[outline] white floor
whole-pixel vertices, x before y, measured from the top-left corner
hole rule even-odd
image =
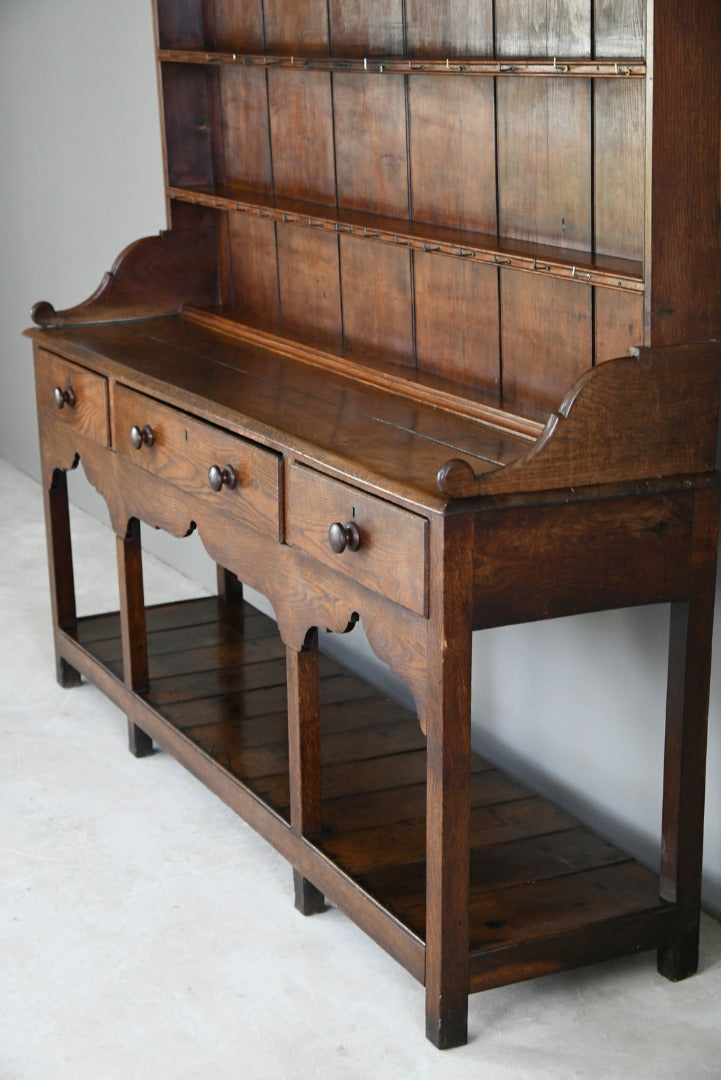
[[[63,691],[54,680],[40,490],[34,482],[0,461],[0,628],[3,664],[0,715],[0,950],[0,1080],[282,1080],[368,1078],[510,1080],[563,1080],[567,1078],[701,1080],[721,1077],[721,925],[704,919],[700,974],[676,986],[657,976],[651,954],[475,995],[471,1000],[469,1045],[440,1054],[425,1040],[423,989],[335,909],[306,920],[293,909],[290,869],[269,847],[165,753],[135,761],[126,750],[125,718],[90,685]],[[77,512],[78,592],[84,610],[115,607],[114,546],[109,531]],[[153,601],[198,592],[188,580],[148,558]]]

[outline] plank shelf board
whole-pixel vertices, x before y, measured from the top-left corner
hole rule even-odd
[[[672,908],[658,899],[658,878],[615,847],[475,754],[471,765],[471,952],[511,948],[570,931],[576,933],[619,916],[643,917]],[[425,859],[426,767],[425,740],[415,715],[322,655],[320,686],[322,747],[323,831],[316,848],[416,937],[425,941]],[[274,813],[289,822],[288,733],[283,648],[272,620],[249,606],[211,597],[147,608],[150,689],[144,700],[238,783],[244,785]],[[97,662],[122,679],[119,615],[106,614],[78,620],[78,641]]]
[[[317,203],[282,198],[236,185],[186,186],[170,185],[167,190],[168,197],[176,201],[233,213],[246,214],[277,222],[349,236],[388,245],[401,246],[413,251],[436,254],[573,282],[584,285],[641,294],[644,288],[643,266],[641,262],[578,250],[503,238],[435,225],[417,220],[392,218],[346,209],[335,210]]]

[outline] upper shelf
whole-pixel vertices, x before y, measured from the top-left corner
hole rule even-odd
[[[212,66],[223,65],[269,68],[289,68],[300,71],[355,72],[373,74],[393,73],[397,74],[432,75],[503,76],[597,78],[624,79],[645,77],[646,63],[641,59],[560,58],[556,57],[510,58],[415,58],[395,56],[371,57],[318,55],[314,56],[239,52],[223,52],[192,49],[158,49],[159,61]]]
[[[233,212],[250,214],[296,225],[350,235],[383,243],[401,245],[413,250],[436,253],[582,283],[632,293],[642,293],[644,288],[643,267],[639,262],[570,249],[505,238],[405,219],[392,218],[345,209],[336,210],[321,204],[275,197],[238,186],[184,187],[170,185],[167,194],[172,199]]]

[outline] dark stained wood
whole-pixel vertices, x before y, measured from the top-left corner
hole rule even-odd
[[[252,214],[277,222],[291,223],[309,229],[320,229],[407,248],[415,252],[428,252],[495,266],[503,266],[567,280],[571,279],[643,294],[643,268],[641,263],[595,253],[591,250],[553,245],[429,223],[342,207],[336,209],[319,203],[287,197],[270,196],[243,185],[212,184],[187,187],[172,186],[169,191],[174,221],[181,210],[213,208],[231,214]],[[186,218],[178,217],[177,224],[186,228]]]
[[[302,230],[293,225],[278,226],[277,239],[281,318],[283,326],[291,330],[306,332],[314,331],[323,341],[338,342],[342,341],[342,320],[339,275],[339,260],[338,239],[332,235]]]
[[[273,177],[275,194],[332,205],[336,204],[336,183],[333,150],[334,137],[331,98],[331,76],[325,73],[275,72],[271,70],[268,74],[268,97],[273,158]]]
[[[44,487],[45,515],[51,602],[54,625],[73,637],[77,637],[77,620],[72,551],[66,472],[56,468],[50,478],[45,478]],[[66,688],[80,684],[80,675],[56,650],[56,673],[59,684]]]
[[[595,317],[595,333],[594,346],[595,362],[599,363],[614,358],[627,355],[634,349],[638,349],[643,341],[643,297],[613,290],[597,289],[595,293],[594,313]]]
[[[212,426],[183,415],[155,400],[120,386],[115,389],[113,430],[115,449],[139,466],[173,482],[198,497],[220,503],[230,514],[239,516],[254,527],[280,537],[279,500],[281,462],[276,454],[249,441],[235,438]],[[209,470],[214,466],[221,468],[231,466],[232,482],[214,491],[209,481]],[[153,433],[152,445],[135,449],[129,436],[133,426],[150,427]]]
[[[524,473],[524,490],[564,486],[600,483],[604,468],[609,481],[612,473],[618,481],[697,473],[711,474],[717,467],[717,431],[721,377],[719,349],[716,345],[697,345],[678,349],[640,350],[639,356],[621,358],[601,364],[579,379],[567,395],[532,452],[533,462]],[[569,441],[573,424],[583,424],[584,463]],[[627,438],[633,429],[634,455],[629,457],[623,452],[624,439],[608,439],[615,423]],[[622,418],[621,402],[629,394],[635,408]],[[521,461],[509,467],[508,474],[521,467]],[[508,491],[510,477],[506,475],[503,490]],[[487,482],[485,490],[492,491],[494,484]]]
[[[489,234],[497,232],[494,115],[494,87],[490,80],[459,81],[414,77],[409,79],[409,154],[412,200],[412,217],[416,220]]]
[[[689,560],[690,600],[672,604],[669,648],[663,819],[663,838],[660,892],[663,898],[677,904],[678,932],[673,945],[659,951],[659,970],[672,980],[685,978],[697,969],[699,930],[705,784],[704,780],[707,737],[712,631],[716,573],[719,497],[717,490],[695,493],[693,518],[694,540]]]
[[[318,636],[314,629],[300,652],[287,649],[288,754],[290,811],[291,827],[295,835],[316,838],[322,831],[321,755],[319,698]],[[322,911],[325,905],[323,896],[315,886],[298,872],[294,870],[294,885],[297,909],[306,916]]]
[[[499,80],[497,87],[498,107],[498,228],[503,236],[590,251],[592,234],[591,191],[591,87],[589,81],[579,80],[518,79]]]
[[[194,0],[158,0],[154,6],[158,45],[162,48],[185,48],[202,47],[207,44],[204,33],[203,18],[203,5]]]
[[[36,368],[36,392],[38,409],[69,425],[79,432],[104,445],[109,443],[108,403],[107,380],[77,365],[65,361],[50,353],[44,353]],[[67,402],[58,408],[54,396],[55,388],[65,392],[71,391],[72,403]]]
[[[492,511],[477,517],[476,563],[474,569],[475,594],[478,599],[473,624],[478,628],[624,606],[666,602],[685,596],[689,583],[683,556],[691,541],[692,497],[682,493],[675,497],[609,499],[605,502],[516,508],[497,514]],[[569,547],[577,554],[569,560]]]
[[[718,217],[721,126],[718,121],[716,88],[721,80],[721,22],[716,2],[687,5],[671,0],[656,15],[653,36],[653,93],[646,98],[653,131],[653,156],[647,190],[653,227],[646,232],[647,289],[646,296],[650,334],[646,344],[663,345],[721,337],[721,265]],[[678,101],[693,103],[688,109],[678,110]],[[689,162],[694,162],[693,180],[688,173]]]
[[[169,179],[176,184],[186,186],[213,183],[213,148],[210,138],[209,74],[200,67],[182,67],[175,65],[166,65],[161,71],[161,103],[168,103],[163,112],[166,153],[166,166]]]
[[[221,115],[235,117],[235,123],[227,125],[227,131],[223,146],[223,166],[222,182],[226,184],[242,183],[260,192],[271,192],[278,165],[276,161],[271,165],[270,127],[268,117],[268,88],[264,71],[233,67],[225,67],[221,69],[220,102]],[[216,179],[220,179],[216,169]]]
[[[272,325],[280,322],[280,302],[276,237],[276,227],[273,222],[256,217],[233,215],[228,221],[230,273],[232,284],[232,305],[239,312],[252,312]]]
[[[406,130],[406,99],[404,78],[398,75],[390,75],[373,79],[338,73],[334,78],[333,89],[338,196],[338,202],[341,207],[386,214],[395,217],[408,217],[408,176]]]
[[[214,14],[214,43],[216,48],[233,52],[248,51],[262,51],[264,43],[263,22],[263,0],[246,0],[240,5],[231,0],[214,0],[213,8]]]
[[[501,379],[499,329],[497,313],[499,282],[497,269],[458,260],[441,260],[437,265],[431,254],[419,253],[414,256],[414,275],[416,302],[416,327],[418,366],[420,370],[452,377],[459,385],[499,389]]]
[[[414,349],[411,256],[404,248],[375,245],[347,236],[340,236],[340,255],[344,343],[347,347],[372,351],[373,355],[411,366],[415,363]]]
[[[62,312],[43,301],[33,309],[40,442],[56,660],[63,686],[89,678],[127,715],[133,752],[168,749],[290,861],[301,913],[335,904],[425,985],[427,1036],[440,1048],[467,1040],[467,993],[643,949],[657,949],[660,970],[673,980],[691,974],[698,960],[706,734],[719,508],[719,403],[721,396],[720,23],[716,0],[503,0],[469,5],[458,0],[154,0],[169,231],[126,247],[91,298]],[[471,630],[657,601],[671,603],[661,873],[655,874],[471,752]],[[120,611],[77,619],[65,473],[78,463],[106,503],[117,541]],[[139,522],[182,537],[195,530],[217,570],[219,595],[145,608]],[[324,632],[347,633],[360,621],[375,654],[405,683],[416,708],[399,705],[322,653]],[[253,611],[243,599],[244,584],[266,597],[277,619]]]
[[[306,0],[301,4],[288,4],[281,0],[263,0],[266,46],[267,50],[291,51],[295,50],[298,55],[328,52],[329,41],[327,0]]]
[[[579,827],[566,815],[529,794],[521,785],[474,757],[471,768],[469,795],[472,808],[469,834],[472,946],[479,949],[481,940],[519,944],[528,938],[528,920],[518,914],[542,897],[550,919],[566,919],[564,904],[551,900],[571,887],[583,908],[574,905],[574,925],[600,918],[614,891],[602,886],[604,873],[612,873],[632,906],[640,907],[654,875],[632,868],[621,851]],[[323,770],[323,848],[421,937],[425,937],[425,752],[411,734],[420,734],[403,709],[388,702],[388,720],[381,721],[378,697],[371,697],[372,705],[363,719],[363,737],[325,742],[329,759]],[[247,764],[226,765],[282,811],[289,794],[289,764],[286,756],[285,771],[261,780],[249,774],[263,768],[260,758],[247,753],[254,744],[283,770],[282,748],[287,731],[284,712],[259,718],[258,722],[226,723],[229,743]],[[213,609],[207,600],[151,610],[150,624],[207,618]],[[327,735],[341,734],[349,722],[348,709],[323,707],[320,721]],[[366,770],[361,756],[370,752],[375,734],[397,726],[398,736],[382,735],[376,751],[385,756],[369,758]],[[250,612],[242,624],[253,634],[264,630],[270,620]],[[81,638],[94,634],[99,619],[81,622]],[[187,656],[193,640],[176,636],[177,647]],[[532,939],[543,938],[551,926],[538,924]],[[291,678],[287,687],[292,701],[295,659],[289,658]],[[219,761],[228,757],[217,742],[212,752]],[[150,655],[159,642],[157,629],[150,637]],[[420,767],[410,772],[407,765],[416,757]],[[349,768],[341,769],[337,758],[348,759]],[[390,771],[378,788],[384,769]],[[107,615],[105,633],[112,629]]]
[[[124,249],[91,297],[75,307],[58,313],[49,302],[43,301],[35,305],[32,312],[33,320],[42,327],[112,320],[147,318],[176,312],[194,296],[197,304],[213,303],[217,296],[217,269],[214,263],[213,235],[206,229],[191,231],[177,229],[139,240]]]
[[[430,607],[435,632],[442,645],[432,656],[432,678],[437,689],[433,701],[426,702],[425,724],[428,740],[426,839],[427,880],[426,887],[427,924],[426,931],[426,1035],[439,1048],[449,1048],[467,1042],[467,1000],[469,980],[469,881],[471,721],[470,687],[471,679],[471,592],[468,588],[472,558],[471,521],[465,516],[447,518],[432,535],[430,556],[435,568],[444,567],[444,589],[433,594]]]
[[[129,521],[125,535],[116,537],[120,610],[120,625],[122,649],[122,668],[125,685],[131,690],[142,695],[147,693],[149,687],[147,641],[145,615],[140,524],[136,517]],[[128,716],[129,749],[135,757],[148,756],[153,750],[152,739]]]
[[[348,4],[343,0],[330,0],[329,5],[332,51],[337,54],[354,56],[390,55],[404,53],[404,0],[368,0],[363,4]]]
[[[394,505],[368,496],[360,491],[301,466],[292,466],[287,479],[287,541],[340,573],[346,574],[419,613],[425,613],[427,604],[427,547],[428,521],[422,517],[399,512]],[[328,536],[330,526],[335,522],[350,522],[357,526],[360,536],[360,548],[336,554],[331,548]]]
[[[501,309],[501,341],[504,392],[514,397],[531,396],[554,410],[558,408],[566,390],[590,366],[592,358],[592,299],[588,290],[580,285],[502,270],[500,281]],[[546,314],[553,310],[552,326],[548,325]]]

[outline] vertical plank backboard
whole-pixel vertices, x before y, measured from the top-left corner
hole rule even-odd
[[[190,187],[213,184],[214,176],[210,132],[210,107],[208,91],[208,73],[203,68],[186,65],[167,64],[162,68],[162,93],[164,105],[164,123],[167,153],[168,180],[170,185]]]
[[[268,82],[273,172],[275,193],[281,197],[310,200],[328,205],[336,205],[334,156],[331,75],[323,72],[300,72],[289,70],[270,70],[268,74]]]
[[[645,56],[646,8],[645,0],[594,0],[594,21],[595,55],[601,57],[636,58]]]
[[[414,220],[496,234],[496,199],[494,114],[494,91],[491,79],[429,78],[418,76],[409,78],[409,127],[412,215]]]
[[[202,5],[195,0],[156,0],[158,44],[162,49],[202,48],[207,46],[204,30]]]
[[[595,299],[595,358],[597,363],[620,356],[628,355],[631,347],[643,345],[643,294],[627,293],[598,287]]]
[[[576,79],[565,81],[555,79],[505,78],[498,80],[498,143],[499,229],[501,236],[590,251],[592,237],[591,204],[591,80]]]
[[[447,377],[466,385],[498,388],[500,381],[499,357],[498,292],[498,272],[496,268],[477,263],[420,252],[414,254],[417,356],[419,370]]]
[[[544,277],[537,274],[503,270],[501,274],[501,315],[504,394],[553,408],[559,405],[565,393],[581,373],[592,365],[592,290],[576,283]]]
[[[595,243],[597,252],[642,261],[644,252],[645,157],[644,152],[645,117],[645,94],[642,80],[597,80],[594,87],[595,100],[594,153],[595,183]]]
[[[496,0],[496,48],[498,57],[526,56],[569,57],[589,56],[591,51],[591,9],[589,0]]]
[[[261,51],[264,45],[262,0],[244,0],[240,5],[234,0],[214,0],[215,24],[215,44],[217,49],[223,51]]]
[[[334,102],[338,197],[339,206],[395,217],[408,217],[408,180],[406,134],[406,99],[403,75],[375,75],[368,77],[356,74],[339,74],[334,77]]]
[[[306,0],[290,4],[285,0],[264,0],[266,49],[270,51],[287,51],[296,55],[319,53],[327,53],[329,48],[329,37],[327,0]]]
[[[345,0],[329,0],[331,51],[336,54],[350,56],[390,55],[403,54],[405,48],[402,0],[366,0],[361,4],[350,4]]]
[[[334,234],[309,229],[289,224],[278,224],[277,229],[278,259],[282,325],[288,329],[312,334],[321,340],[340,343],[342,335],[338,237]]]
[[[412,306],[411,255],[407,248],[372,243],[348,236],[340,236],[340,258],[344,339],[347,346],[370,350],[375,356],[414,366],[414,352]]]
[[[280,317],[279,290],[276,245],[276,227],[272,221],[244,214],[229,214],[228,219],[228,237],[233,308],[237,313],[251,314],[266,322],[278,324]]]
[[[268,115],[268,99],[265,73],[261,70],[229,66],[224,66],[220,69],[221,79],[221,108],[224,128],[225,172],[225,183],[245,185],[259,191],[272,192],[272,177]]]
[[[409,55],[433,57],[462,56],[491,56],[493,52],[493,8],[491,3],[480,3],[459,5],[455,0],[406,0],[407,44]]]

